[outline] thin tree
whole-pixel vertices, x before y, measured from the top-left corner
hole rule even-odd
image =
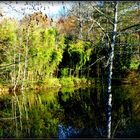
[[[108,95],[107,110],[107,137],[110,138],[111,138],[111,117],[112,101],[112,94],[111,90],[112,86],[111,87],[112,81],[111,83],[112,77],[112,71],[113,65],[114,53],[114,49],[116,41],[117,25],[118,8],[118,2],[114,2],[114,19],[113,28],[112,37],[111,48],[109,62],[108,68],[109,68],[108,83],[107,93]]]

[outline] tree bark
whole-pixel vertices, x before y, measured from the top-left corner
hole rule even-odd
[[[82,39],[83,38],[82,33],[83,32],[82,29],[82,22],[81,11],[80,13],[81,9],[81,3],[79,1],[79,38]]]
[[[19,55],[18,64],[19,62],[18,67],[18,73],[17,78],[14,85],[14,92],[16,89],[17,85],[19,81],[20,75],[20,54],[19,52]]]
[[[108,95],[106,96],[108,96],[107,109],[107,138],[111,138],[111,117],[112,101],[112,97],[111,88],[112,72],[113,65],[114,53],[114,49],[116,40],[117,24],[118,8],[118,3],[116,2],[114,2],[114,17],[113,32],[111,46],[110,58],[109,67],[108,83],[108,87],[107,91]]]
[[[16,58],[15,49],[14,51],[14,59],[13,57],[14,61],[13,59],[14,63],[13,68],[14,69],[13,80],[13,88],[15,86],[16,80],[16,65],[15,64]]]
[[[25,57],[24,66],[23,77],[22,90],[23,90],[25,85],[26,79],[27,70],[28,56],[28,41],[29,33],[29,29],[28,27],[27,32],[26,45],[26,49],[25,47],[26,51],[25,49],[26,53],[25,51]]]

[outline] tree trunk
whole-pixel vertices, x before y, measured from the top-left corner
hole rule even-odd
[[[17,78],[14,85],[14,91],[15,91],[20,78],[20,54],[19,52],[18,65],[18,73]]]
[[[16,58],[15,49],[14,52],[14,61],[13,59],[14,63],[14,66],[13,64],[14,69],[13,80],[13,87],[15,87],[16,79],[16,65],[15,64]]]
[[[24,89],[26,77],[27,69],[27,62],[28,50],[27,49],[28,49],[26,45],[26,51],[25,57],[24,66],[23,78],[22,91]]]
[[[27,60],[28,54],[28,41],[29,33],[29,29],[27,29],[27,35],[26,42],[26,46],[25,50],[26,48],[25,52],[26,50],[25,57],[24,66],[23,77],[22,90],[24,89],[25,84],[26,80],[27,66],[28,58]]]
[[[79,38],[82,39],[83,38],[82,34],[83,30],[82,29],[82,25],[81,12],[81,2],[79,2]]]
[[[108,95],[107,110],[107,115],[106,113],[107,117],[107,137],[110,138],[111,138],[111,117],[112,101],[112,97],[111,88],[112,72],[113,65],[114,53],[114,49],[116,40],[117,24],[118,8],[118,3],[116,2],[114,2],[114,18],[113,33],[111,45],[110,59],[109,68],[108,83],[108,89],[107,91]]]

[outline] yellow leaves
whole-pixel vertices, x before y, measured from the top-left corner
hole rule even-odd
[[[69,51],[74,50],[76,50],[82,52],[80,51],[85,51],[83,50],[84,46],[84,42],[80,40],[79,41],[78,39],[76,43],[71,43],[70,46]]]
[[[1,41],[5,41],[6,43],[10,42],[8,43],[14,43],[15,44],[17,40],[17,35],[16,34],[17,28],[16,27],[16,23],[6,20],[3,20],[3,22],[0,26],[0,31]]]
[[[76,45],[78,49],[82,49],[84,45],[84,42],[80,40],[78,40],[76,44]]]
[[[61,33],[70,33],[75,29],[76,25],[76,21],[75,17],[70,16],[65,19],[59,19],[57,23],[57,26],[58,28]]]
[[[52,21],[50,20],[52,19],[48,19],[47,15],[45,15],[41,12],[35,12],[35,13],[28,15],[30,16],[24,17],[23,21],[22,19],[22,24],[26,23],[24,24],[27,25],[27,23],[30,27],[31,24],[36,25],[40,27],[47,28],[50,26]]]
[[[64,35],[62,35],[59,37],[58,48],[63,49],[67,46],[64,44],[65,40]]]
[[[76,40],[76,42],[72,42],[69,44],[70,48],[68,50],[69,54],[71,58],[74,62],[72,63],[76,63],[74,64],[78,66],[76,67],[81,67],[85,65],[86,62],[90,60],[91,50],[92,52],[91,43],[89,42],[85,42],[81,40]]]

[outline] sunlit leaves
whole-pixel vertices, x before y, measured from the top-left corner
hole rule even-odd
[[[77,40],[77,42],[70,43],[70,48],[68,49],[71,59],[72,57],[73,63],[74,63],[79,67],[84,66],[87,61],[89,61],[91,53],[91,49],[92,51],[91,46],[92,44],[90,42],[86,42],[79,40]]]
[[[37,27],[30,35],[32,36],[30,41],[31,41],[30,53],[31,51],[33,56],[34,54],[33,61],[31,61],[32,65],[32,69],[36,70],[36,67],[38,71],[44,78],[48,75],[49,76],[57,67],[62,59],[64,45],[64,41],[63,36],[60,35],[58,39],[57,34],[57,30],[53,28],[46,29],[40,28]],[[60,38],[60,43],[59,41]]]
[[[9,20],[7,20],[5,19],[0,25],[0,33],[1,39],[0,39],[3,43],[5,40],[5,43],[10,43],[15,42],[16,44],[17,37],[15,33],[16,31],[16,27],[15,29],[16,25],[14,22],[13,22]]]

